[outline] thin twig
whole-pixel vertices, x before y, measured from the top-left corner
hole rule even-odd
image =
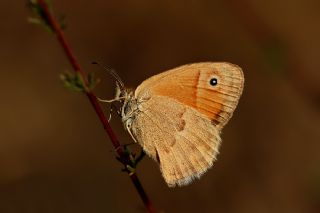
[[[46,18],[57,38],[65,53],[75,72],[81,75],[82,78],[85,85],[88,85],[88,80],[87,76],[82,69],[75,56],[61,29],[57,20],[51,12],[48,7],[47,3],[43,0],[38,0],[38,4],[42,9]],[[130,160],[128,156],[124,151],[122,146],[121,146],[119,141],[107,120],[99,103],[95,95],[89,90],[84,92],[85,93],[99,118],[115,149],[120,158],[125,163],[127,162],[129,165]],[[144,190],[135,172],[128,173],[130,178],[141,198],[143,202],[149,213],[154,213],[155,210],[150,200]]]

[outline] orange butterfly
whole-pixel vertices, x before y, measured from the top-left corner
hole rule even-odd
[[[106,102],[121,101],[121,115],[123,124],[134,140],[141,145],[143,149],[150,157],[158,162],[163,176],[166,182],[170,186],[180,186],[189,184],[193,179],[198,178],[211,167],[216,158],[221,142],[220,134],[223,127],[231,117],[237,105],[243,89],[244,81],[243,73],[240,67],[229,63],[219,63],[208,62],[204,63],[196,63],[178,67],[151,77],[138,86],[135,91],[126,89],[120,79],[115,73],[110,73],[117,78],[117,91],[115,99]]]

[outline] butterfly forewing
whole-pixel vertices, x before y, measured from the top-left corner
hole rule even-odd
[[[220,129],[224,126],[231,117],[233,112],[236,107],[242,92],[244,80],[241,68],[235,65],[228,63],[199,63],[182,66],[168,71],[152,77],[143,82],[137,89],[135,94],[138,100],[142,98],[147,98],[153,95],[158,95],[174,99],[186,105],[195,109],[207,117]],[[217,84],[211,84],[214,79]]]

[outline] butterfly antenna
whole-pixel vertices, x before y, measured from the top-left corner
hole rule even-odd
[[[99,63],[94,61],[93,63],[92,61],[92,64],[97,65],[108,72],[109,74],[113,76],[120,87],[121,90],[125,89],[124,88],[124,84],[119,75],[112,69],[104,66]]]

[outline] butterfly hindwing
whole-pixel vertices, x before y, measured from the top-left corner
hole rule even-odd
[[[141,112],[137,114],[132,124],[132,131],[135,137],[139,142],[147,154],[160,163],[160,167],[164,178],[169,186],[182,185],[186,185],[194,179],[200,177],[207,169],[211,167],[216,157],[220,143],[220,139],[219,132],[216,127],[212,125],[210,120],[194,109],[184,105],[176,100],[170,99],[169,100],[162,96],[153,96],[147,101],[140,104],[140,108]]]

